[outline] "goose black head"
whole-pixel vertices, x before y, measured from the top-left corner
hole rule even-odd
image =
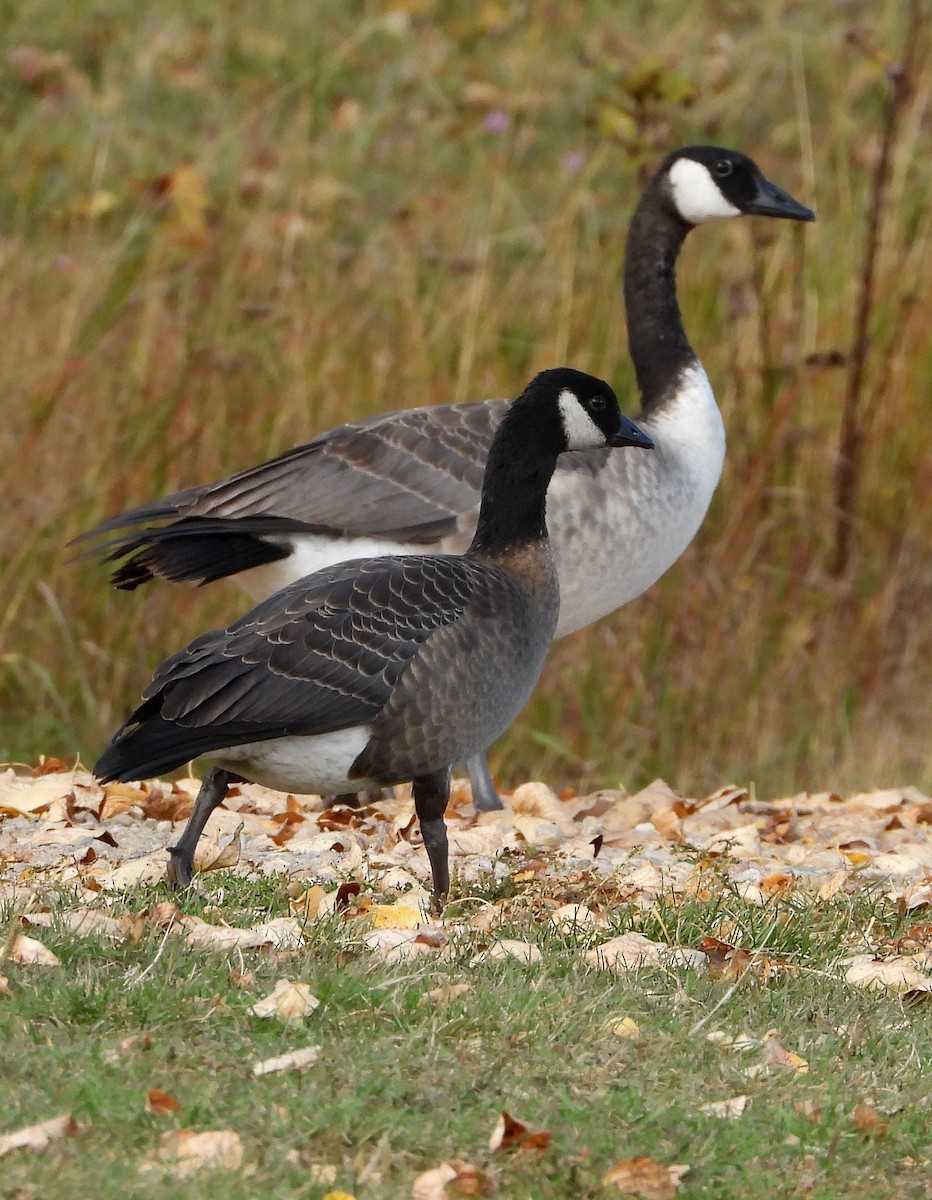
[[[575,369],[563,367],[547,370],[537,375],[525,391],[524,396],[534,398],[535,403],[545,400],[554,404],[558,415],[561,450],[579,450],[606,447],[633,446],[650,449],[654,442],[632,421],[621,412],[613,388],[604,381]]]
[[[765,177],[752,159],[737,151],[715,146],[691,146],[676,151],[667,157],[658,174],[664,178],[669,196],[678,215],[690,225],[697,225],[709,220],[746,214],[804,221],[814,221],[815,214]]]

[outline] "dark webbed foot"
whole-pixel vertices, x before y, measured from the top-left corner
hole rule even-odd
[[[198,793],[192,813],[176,845],[167,847],[171,858],[167,870],[168,879],[175,888],[184,888],[191,883],[194,870],[194,855],[197,843],[211,814],[223,801],[231,784],[243,781],[241,777],[215,767],[206,772]]]
[[[468,760],[465,764],[469,775],[474,808],[478,811],[491,811],[502,810],[504,806],[498,794],[490,769],[487,756],[483,754],[479,754]]]
[[[446,769],[430,775],[418,777],[412,782],[415,807],[425,848],[429,859],[432,875],[432,910],[439,915],[446,901],[449,891],[448,840],[444,817],[450,794],[450,770]]]

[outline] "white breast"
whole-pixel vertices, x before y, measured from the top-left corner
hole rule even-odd
[[[627,449],[610,451],[604,469],[593,478],[580,472],[558,472],[549,490],[547,516],[560,578],[561,606],[557,637],[564,636],[597,620],[643,593],[678,559],[698,531],[721,475],[725,452],[725,429],[705,371],[697,364],[684,373],[678,392],[656,416],[638,421],[655,442],[654,450]]]

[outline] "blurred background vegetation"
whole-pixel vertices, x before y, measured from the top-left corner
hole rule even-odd
[[[492,756],[503,785],[538,776],[556,786],[639,785],[657,774],[695,795],[728,779],[772,793],[930,781],[932,320],[930,56],[928,0],[829,3],[523,2],[204,0],[5,3],[0,22],[0,390],[0,759],[31,762],[41,753],[92,760],[164,655],[247,607],[233,585],[114,593],[97,563],[69,561],[68,539],[121,508],[242,468],[350,418],[392,408],[513,394],[534,370],[565,362],[610,378],[636,410],[619,291],[626,224],[646,172],[673,146],[711,140],[750,152],[772,178],[818,212],[814,227],[748,220],[701,228],[687,242],[679,272],[685,322],[722,405],[730,442],[724,481],[693,548],[646,597],[554,648],[535,700]],[[837,483],[843,413],[854,468]]]

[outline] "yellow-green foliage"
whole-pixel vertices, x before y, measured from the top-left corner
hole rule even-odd
[[[610,2],[442,4],[440,0],[174,3],[0,3],[0,310],[2,321],[0,456],[0,756],[94,754],[135,699],[157,661],[204,629],[242,612],[246,602],[231,585],[113,593],[95,562],[68,562],[67,540],[117,510],[248,465],[348,418],[393,407],[513,394],[534,370],[564,362],[611,377],[636,409],[618,291],[626,223],[645,172],[670,147],[710,139],[743,149],[819,215],[812,227],[747,220],[699,230],[687,242],[679,275],[686,327],[713,380],[730,435],[725,478],[705,527],[682,562],[642,600],[555,648],[534,702],[493,758],[502,783],[543,774],[555,784],[638,783],[657,773],[693,789],[731,777],[768,789],[861,786],[922,777],[930,702],[929,441],[932,382],[929,101],[932,57],[925,45],[897,128],[876,273],[852,562],[842,578],[831,577],[833,479],[872,184],[890,86],[884,73],[902,51],[909,12],[897,2],[856,5]]]

